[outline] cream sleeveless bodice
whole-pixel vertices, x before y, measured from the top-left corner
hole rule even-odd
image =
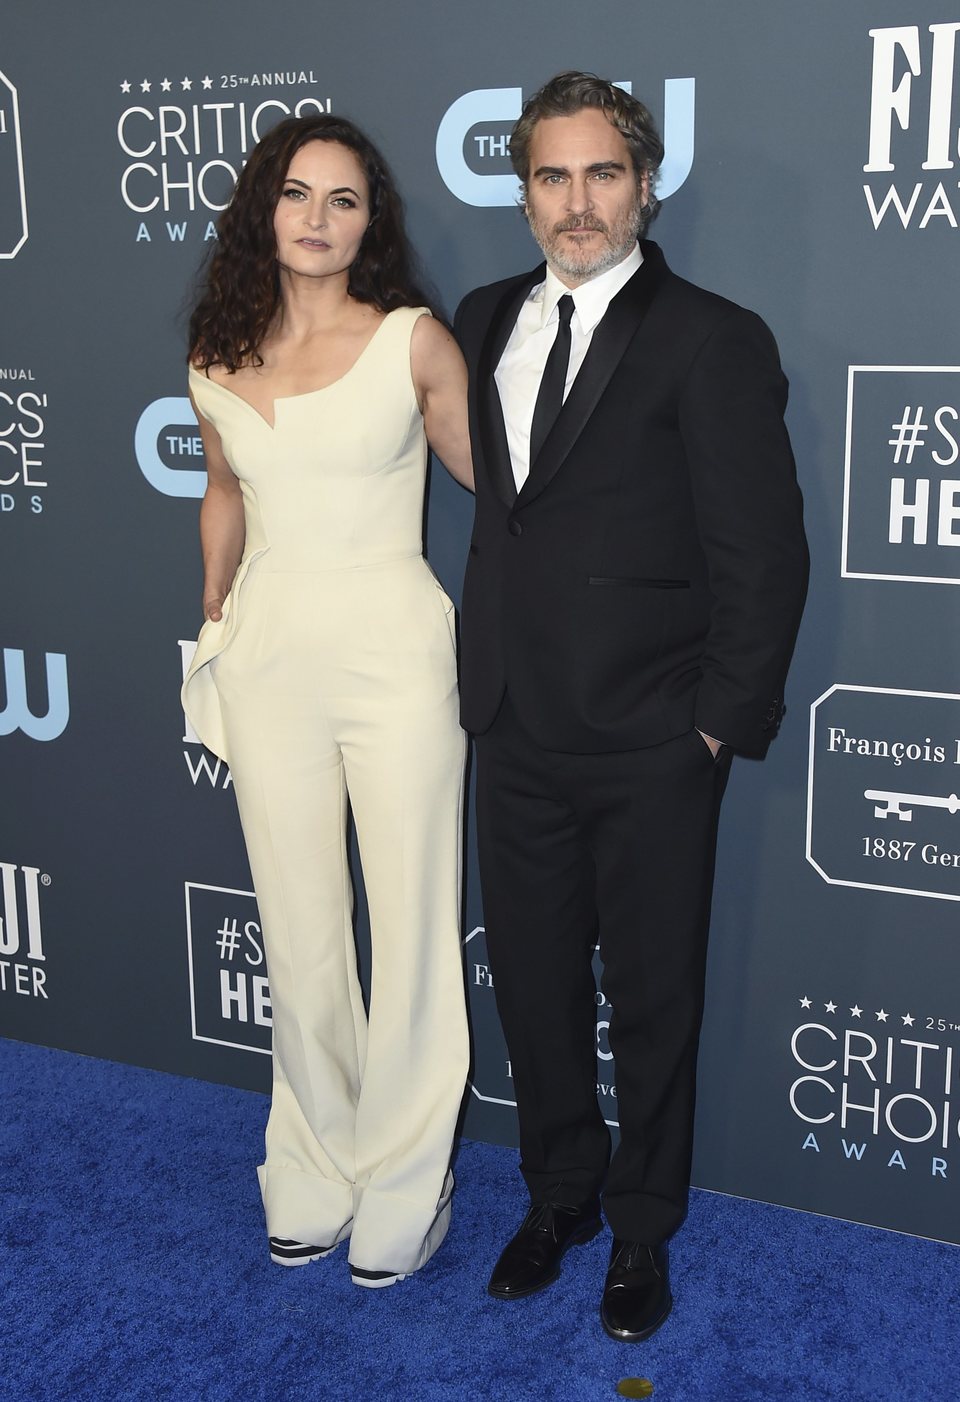
[[[203,743],[226,758],[218,701],[210,664],[229,645],[239,625],[241,594],[251,568],[272,573],[345,571],[376,567],[422,553],[422,518],[428,446],[410,369],[410,342],[416,320],[430,313],[424,308],[400,308],[386,315],[356,362],[342,378],[319,390],[275,398],[273,426],[240,395],[191,368],[188,381],[199,409],[219,433],[227,461],[238,478],[243,496],[246,532],[244,553],[219,621],[204,623],[182,693],[185,711]]]
[[[225,456],[240,480],[244,498],[248,554],[266,544],[272,552],[271,569],[312,570],[363,566],[422,551],[422,501],[428,448],[410,370],[410,342],[414,323],[426,310],[405,308],[387,314],[352,368],[336,382],[316,391],[274,399],[274,425],[236,393],[190,368],[189,380],[197,405],[220,434]]]

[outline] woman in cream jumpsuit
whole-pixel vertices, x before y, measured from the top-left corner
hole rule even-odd
[[[351,123],[323,117],[287,119],[252,154],[224,220],[204,295],[191,322],[190,386],[207,454],[209,485],[201,512],[206,620],[184,688],[184,705],[201,739],[230,764],[262,921],[273,1011],[274,1089],[260,1180],[273,1259],[303,1265],[349,1239],[349,1263],[357,1285],[388,1285],[425,1264],[445,1236],[450,1216],[450,1154],[468,1058],[459,926],[464,739],[457,720],[453,606],[421,556],[426,434],[456,477],[470,486],[462,362],[449,334],[423,307],[396,259],[403,246],[398,204],[380,157]],[[368,1016],[357,975],[346,845],[348,801],[356,827],[371,922],[372,971]],[[248,246],[259,235],[274,247],[266,265],[275,301],[263,297],[259,323],[238,336],[228,311],[250,283]]]

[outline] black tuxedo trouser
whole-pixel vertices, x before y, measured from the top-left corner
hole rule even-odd
[[[519,1117],[522,1171],[533,1199],[578,1204],[603,1188],[603,1209],[615,1236],[654,1245],[668,1238],[684,1220],[689,1186],[696,1073],[718,813],[729,769],[729,751],[716,761],[696,729],[655,747],[605,754],[565,754],[544,749],[523,729],[507,697],[490,729],[476,738],[478,846],[488,951],[497,1003],[509,1050]],[[620,1141],[611,1159],[609,1131],[597,1103],[597,1004],[591,957],[598,941],[603,965],[602,992],[611,1005],[609,1036],[616,1072]]]

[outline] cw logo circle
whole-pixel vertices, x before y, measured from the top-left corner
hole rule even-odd
[[[470,131],[479,125],[500,124],[511,128],[520,115],[523,99],[521,87],[476,89],[455,99],[439,123],[436,141],[437,166],[447,188],[461,201],[475,207],[511,206],[517,203],[520,186],[512,173],[484,173],[467,163],[464,150]],[[657,191],[659,199],[666,199],[681,187],[691,170],[694,156],[695,104],[695,79],[691,77],[664,80],[663,137],[666,150]],[[507,154],[507,136],[474,135],[475,157],[479,162]],[[625,81],[615,84],[627,92],[632,92],[632,82]]]

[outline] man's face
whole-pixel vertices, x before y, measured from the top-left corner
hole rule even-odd
[[[530,228],[554,272],[567,287],[575,287],[621,262],[631,250],[637,239],[641,210],[647,199],[648,176],[638,183],[626,140],[598,108],[585,108],[574,115],[541,119],[534,127],[530,145],[530,171],[526,191],[526,212]]]

